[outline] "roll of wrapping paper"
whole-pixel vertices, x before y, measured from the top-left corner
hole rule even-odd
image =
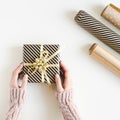
[[[102,63],[112,70],[114,72],[119,75],[120,75],[120,60],[114,56],[104,49],[95,43],[90,47],[89,51],[91,56],[95,57],[97,59]]]
[[[90,15],[86,12],[82,10],[80,11],[79,11],[77,15],[74,17],[76,18],[74,18],[77,23],[85,29],[96,37],[110,47],[119,53],[120,53],[120,35],[119,35],[112,30],[96,19]]]
[[[101,16],[105,18],[107,20],[113,24],[117,27],[120,28],[120,8],[119,8],[112,4],[110,4],[106,7],[105,8],[101,14]]]

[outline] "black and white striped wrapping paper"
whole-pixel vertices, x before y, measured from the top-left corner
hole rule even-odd
[[[23,47],[23,62],[26,63],[34,63],[36,58],[39,58],[40,54],[40,50],[41,46],[40,44],[24,44]],[[29,72],[27,71],[31,68],[28,66],[24,66],[23,68],[23,72],[27,74],[28,74],[28,82],[36,83],[40,83],[42,81],[42,77],[40,72],[38,71],[37,71],[33,74],[32,74]],[[60,74],[60,72],[59,67],[48,67],[46,71],[48,77],[50,81],[50,83],[55,83],[55,76],[56,74]],[[57,44],[44,44],[43,46],[43,50],[47,50],[49,53],[48,57],[52,55],[60,49],[60,46]],[[48,64],[58,64],[59,66],[60,57],[59,52],[57,55],[52,58],[52,59],[48,61]],[[47,81],[45,78],[45,83],[47,83]]]
[[[90,15],[86,12],[82,10],[80,10],[76,16],[74,17],[76,18],[74,18],[77,23],[85,29],[96,37],[110,47],[119,53],[120,53],[120,35],[119,35],[112,30],[96,19]]]

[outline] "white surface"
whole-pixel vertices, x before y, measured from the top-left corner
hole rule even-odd
[[[61,54],[61,57],[70,70],[71,76],[73,80],[74,84],[75,102],[78,107],[80,112],[81,120],[120,120],[120,78],[93,58],[90,57],[88,50],[91,44],[95,42],[102,46],[109,51],[120,58],[120,56],[97,39],[91,35],[82,28],[75,23],[73,19],[77,12],[82,9],[86,11],[98,19],[118,33],[120,33],[120,31],[101,17],[100,14],[106,5],[113,3],[120,7],[120,0],[0,0],[0,57],[0,109],[0,120],[4,120],[5,114],[8,110],[9,94],[9,82],[11,75],[12,70],[22,61],[22,45],[25,43],[58,43],[62,46],[65,46]],[[28,91],[23,113],[23,120],[63,120],[62,115],[59,109],[53,90],[43,85],[35,84],[28,84],[27,91]]]

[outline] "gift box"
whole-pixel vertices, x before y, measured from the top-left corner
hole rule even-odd
[[[56,74],[60,74],[60,69],[59,65],[60,57],[59,52],[60,46],[57,44],[46,44],[42,45],[38,44],[24,44],[23,47],[23,60],[24,64],[23,71],[24,73],[28,74],[28,82],[34,83],[38,83],[43,82],[49,84],[55,83],[55,76]]]

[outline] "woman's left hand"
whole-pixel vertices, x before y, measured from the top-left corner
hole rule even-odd
[[[20,86],[18,82],[18,77],[20,73],[21,72],[23,67],[23,63],[22,63],[13,71],[10,83],[10,88],[20,88],[24,90],[25,89],[26,89],[27,84],[28,80],[28,76],[29,75],[25,74],[22,79],[22,83]]]

